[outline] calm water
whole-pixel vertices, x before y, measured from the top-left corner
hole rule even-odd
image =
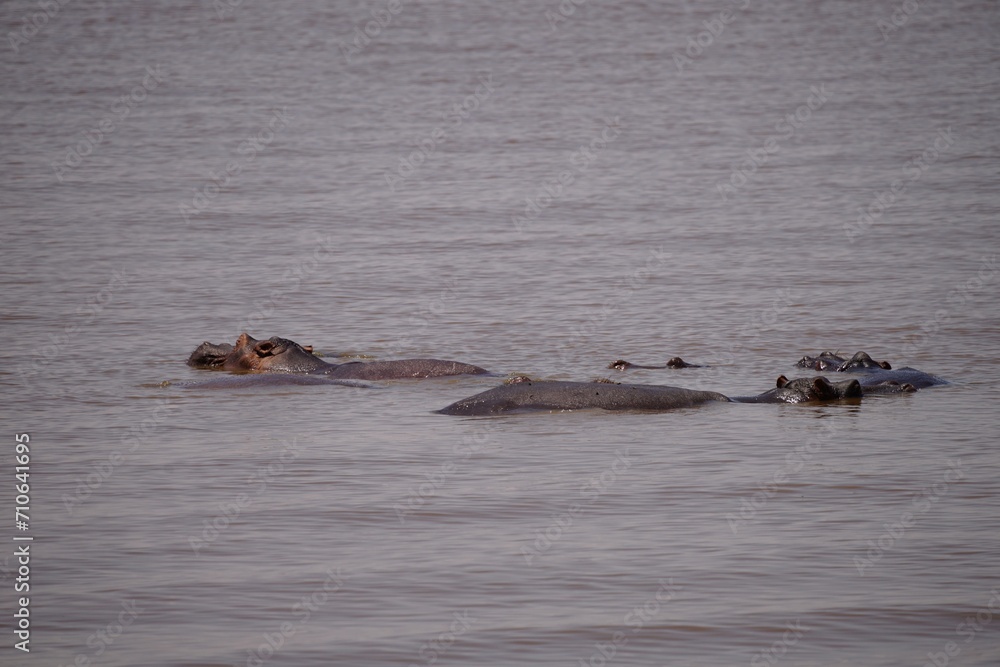
[[[12,466],[15,432],[31,436],[31,654],[13,650],[13,521],[3,553],[3,665],[581,665],[924,665],[932,658],[963,666],[1000,664],[1000,456],[997,452],[1000,326],[996,256],[1000,241],[1000,4],[986,1],[856,2],[525,2],[74,2],[65,3],[29,38],[15,38],[39,5],[11,1],[0,7],[3,246],[5,466]],[[764,391],[801,356],[825,349],[858,350],[947,377],[953,385],[848,406],[718,405],[666,414],[563,413],[462,419],[431,411],[498,383],[497,377],[392,382],[376,389],[303,386],[241,390],[184,389],[175,383],[218,376],[188,369],[183,360],[202,340],[231,341],[242,331],[310,343],[327,355],[438,356],[548,379],[618,378],[746,394]],[[659,364],[675,354],[712,368],[621,373],[605,369],[614,358]],[[1,496],[13,505],[12,472]]]

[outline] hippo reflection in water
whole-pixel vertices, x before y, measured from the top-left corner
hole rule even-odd
[[[858,380],[831,382],[822,377],[788,380],[783,376],[778,378],[776,388],[757,396],[730,398],[720,393],[657,385],[622,384],[599,382],[534,381],[521,377],[514,383],[506,384],[458,401],[438,411],[442,414],[474,416],[493,415],[517,411],[543,410],[566,410],[596,408],[608,410],[661,411],[693,407],[711,402],[800,403],[862,398],[862,391]]]
[[[422,378],[470,374],[487,374],[486,370],[476,366],[453,361],[433,359],[410,359],[393,361],[351,362],[336,364],[327,363],[312,353],[312,347],[300,345],[291,340],[275,337],[264,340],[257,340],[244,333],[237,339],[235,345],[204,343],[197,348],[188,359],[188,365],[200,368],[213,368],[246,373],[295,373],[324,376],[330,378],[360,380],[382,380],[406,378]]]

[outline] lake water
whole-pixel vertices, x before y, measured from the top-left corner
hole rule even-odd
[[[457,2],[63,2],[2,4],[2,51],[3,363],[6,502],[14,505],[14,435],[30,434],[30,530],[10,528],[2,557],[3,665],[852,665],[1000,665],[1000,361],[1000,186],[1000,5],[991,1],[849,2]],[[863,351],[948,378],[950,385],[847,405],[715,405],[663,414],[576,412],[485,418],[448,418],[432,411],[500,382],[496,376],[385,383],[376,388],[297,386],[234,390],[185,388],[178,383],[220,376],[183,363],[201,341],[231,342],[244,330],[259,338],[279,335],[336,354],[385,359],[432,356],[545,379],[615,378],[751,395],[766,390],[804,354]],[[11,624],[18,609],[16,536],[30,536],[30,655],[17,650]],[[654,365],[676,355],[711,368],[617,372],[605,367],[616,358]]]

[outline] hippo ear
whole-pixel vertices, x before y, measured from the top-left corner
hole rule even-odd
[[[789,381],[783,374],[777,378],[776,383],[776,388],[781,388],[785,386]]]
[[[891,365],[886,361],[880,361],[882,362],[878,362],[878,364],[882,369],[887,370],[891,370]]]
[[[236,342],[234,347],[238,349],[246,346],[255,344],[257,342],[256,339],[252,338],[248,333],[244,332],[238,338]]]
[[[258,341],[254,347],[254,352],[260,357],[270,356],[273,352],[276,346],[275,343],[270,340]]]
[[[313,346],[309,345],[302,345],[301,347],[307,352],[311,354],[312,354],[314,349]]]

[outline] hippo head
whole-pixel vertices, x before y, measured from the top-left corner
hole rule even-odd
[[[777,379],[774,397],[781,401],[789,403],[796,403],[816,401],[827,401],[851,398],[862,398],[862,389],[860,383],[856,380],[832,382],[823,377],[803,378],[788,380],[785,376],[781,376]]]
[[[866,352],[857,352],[853,357],[836,368],[836,370],[842,372],[860,369],[878,369],[891,370],[891,365],[885,361],[875,361]]]
[[[795,365],[802,368],[807,368],[819,371],[836,370],[845,360],[834,352],[824,351],[815,357],[805,356]]]
[[[233,346],[225,343],[218,345],[206,341],[201,344],[189,357],[187,364],[196,368],[221,368],[229,355],[233,350]]]
[[[244,332],[237,340],[232,350],[223,363],[223,369],[234,371],[255,372],[308,372],[326,369],[329,365],[313,355],[311,346],[302,346],[290,340],[277,337],[272,337],[266,340],[256,340]]]

